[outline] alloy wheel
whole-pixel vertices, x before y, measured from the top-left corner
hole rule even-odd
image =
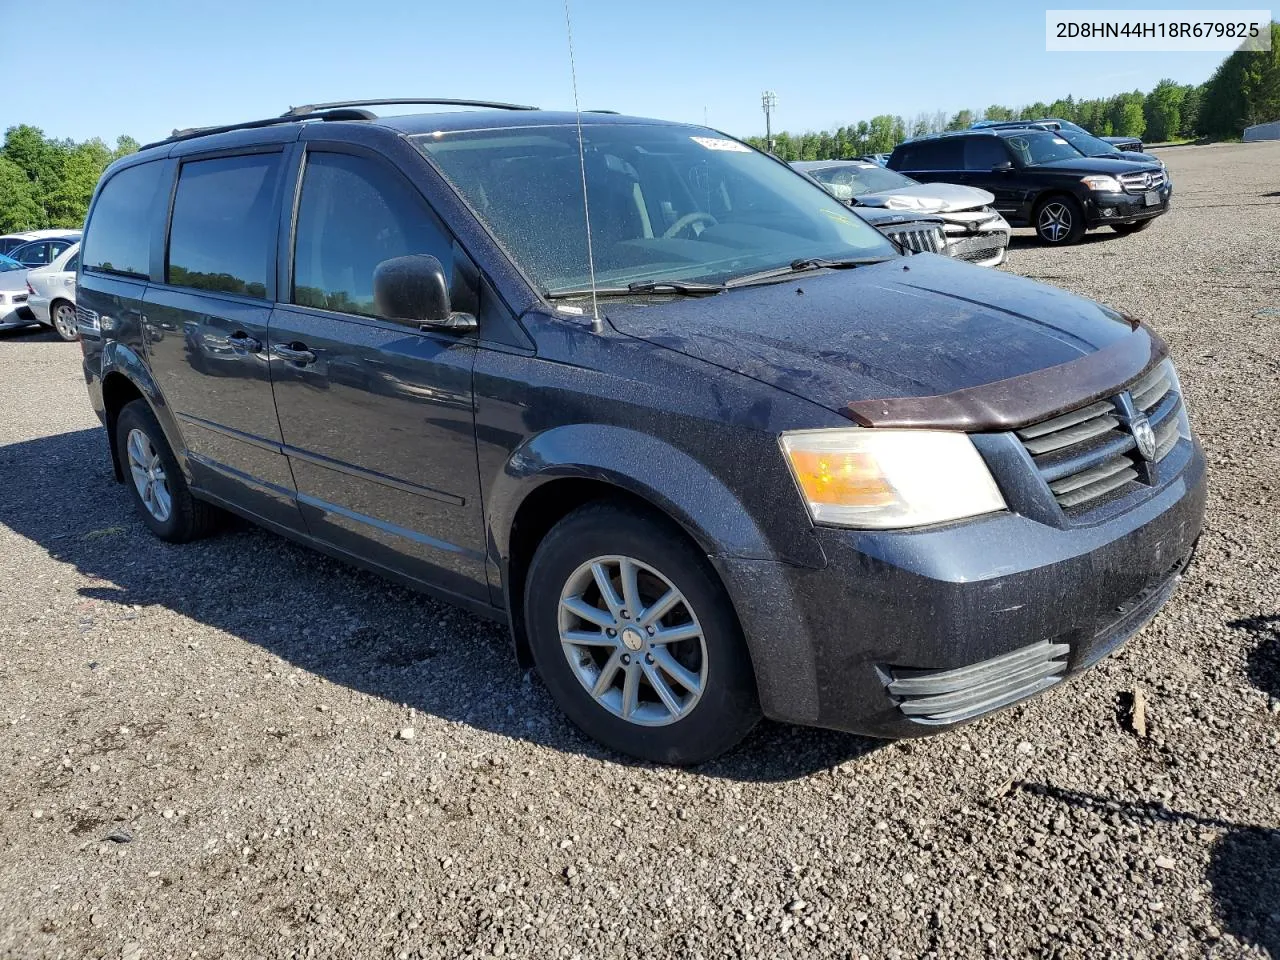
[[[1043,207],[1037,222],[1037,228],[1042,238],[1052,243],[1059,242],[1071,233],[1073,223],[1071,211],[1066,205],[1060,202],[1050,202]]]
[[[64,340],[72,341],[78,338],[78,329],[76,315],[74,308],[67,304],[58,304],[53,312],[53,322],[56,330]]]
[[[172,511],[172,499],[161,457],[146,433],[139,429],[132,429],[128,435],[126,445],[129,468],[135,487],[144,506],[154,519],[162,523],[167,521]]]
[[[643,726],[662,726],[681,720],[694,708],[706,688],[708,664],[707,645],[701,624],[685,595],[657,569],[627,556],[613,555],[594,558],[579,566],[563,585],[559,605],[559,633],[562,650],[575,676],[600,706],[624,720]]]

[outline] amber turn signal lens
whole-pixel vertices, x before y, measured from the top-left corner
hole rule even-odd
[[[804,495],[811,503],[850,506],[887,506],[895,501],[894,491],[882,474],[874,457],[866,453],[805,450],[799,449],[791,453],[792,465]]]

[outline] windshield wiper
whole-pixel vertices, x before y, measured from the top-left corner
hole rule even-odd
[[[813,257],[794,260],[788,265],[736,278],[727,282],[725,286],[731,288],[787,277],[795,273],[818,269],[848,269],[885,262],[889,259],[884,257],[870,258],[835,259]]]
[[[597,287],[594,292],[597,297],[622,297],[653,293],[664,294],[668,293],[691,296],[702,296],[719,294],[727,289],[726,285],[688,281],[635,281],[624,287]],[[590,287],[577,289],[558,291],[548,294],[548,299],[556,300],[578,297],[590,297],[593,292]]]

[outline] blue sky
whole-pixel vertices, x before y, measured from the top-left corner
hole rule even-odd
[[[274,115],[299,103],[379,96],[449,96],[507,100],[554,108],[573,106],[562,0],[310,0],[166,0],[63,0],[55,24],[14,33],[31,46],[30,64],[75,65],[66,88],[43,86],[50,94],[7,99],[0,107],[0,128],[26,121],[57,137],[132,135],[143,141],[165,136],[171,129]],[[779,98],[774,128],[796,132],[833,127],[882,113],[898,114],[1050,101],[1067,93],[1086,98],[1153,86],[1162,76],[1189,83],[1206,80],[1224,53],[1046,53],[1044,49],[1044,5],[1018,2],[811,0],[803,4],[741,0],[571,0],[581,106],[709,124],[740,136],[763,133],[760,91],[773,88]],[[20,0],[0,0],[0,22],[21,25]],[[1176,3],[1112,0],[1112,8],[1170,8]],[[41,35],[52,42],[46,59],[34,45]],[[1093,7],[1097,4],[1058,1],[1052,7]],[[42,6],[30,16],[46,21],[53,11]]]

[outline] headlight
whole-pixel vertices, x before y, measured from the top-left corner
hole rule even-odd
[[[798,486],[815,523],[867,529],[903,528],[948,521],[1007,509],[1005,502],[982,458],[967,435],[958,432],[864,428],[837,428],[783,433],[780,441]]]
[[[1090,190],[1101,192],[1117,193],[1122,192],[1123,189],[1117,179],[1111,176],[1103,175],[1093,175],[1084,177],[1081,182],[1085,184]]]

